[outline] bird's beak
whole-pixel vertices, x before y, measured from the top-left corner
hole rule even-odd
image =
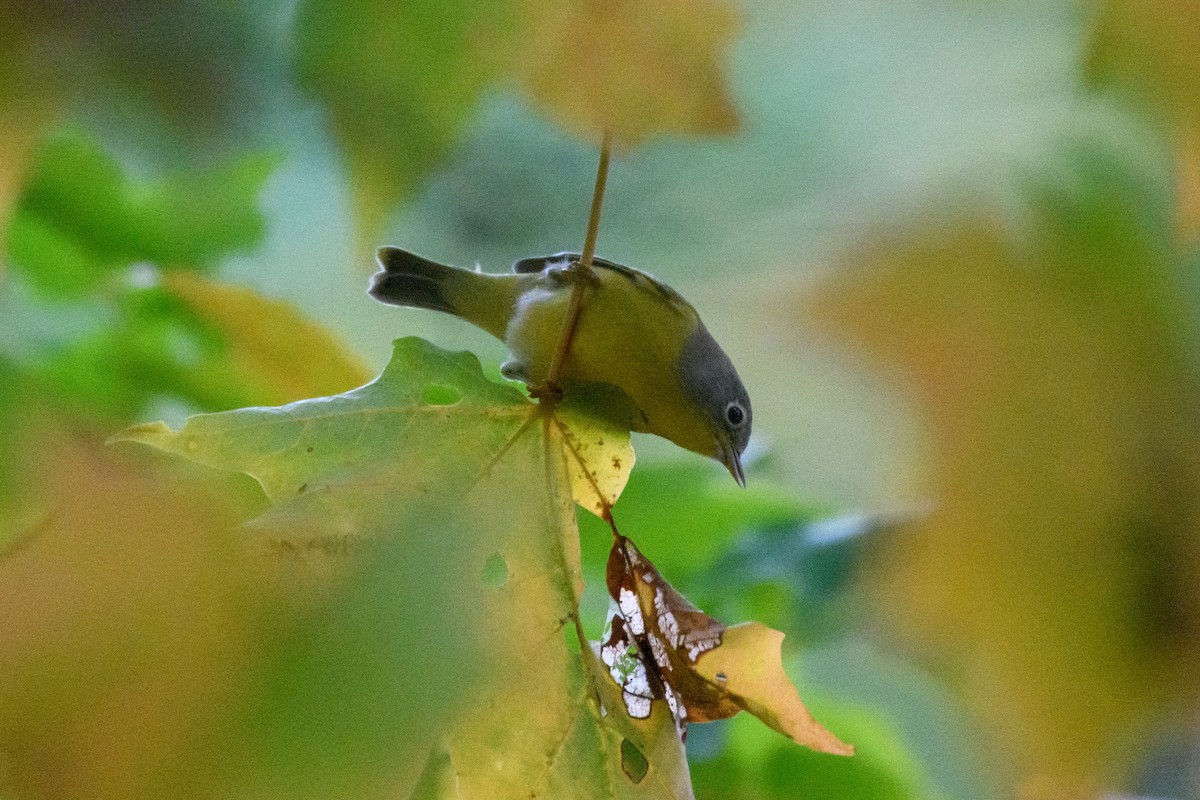
[[[746,488],[746,481],[740,455],[731,441],[727,437],[722,437],[718,444],[719,448],[719,458],[729,471],[740,487]]]

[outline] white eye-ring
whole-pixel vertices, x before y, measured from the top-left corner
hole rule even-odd
[[[733,427],[737,428],[744,424],[746,420],[746,413],[742,406],[736,402],[732,402],[727,405],[725,412],[725,416],[728,423]]]

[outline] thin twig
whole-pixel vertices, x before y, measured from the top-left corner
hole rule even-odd
[[[592,263],[595,252],[603,199],[607,178],[611,146],[611,136],[606,130],[602,139],[600,156],[585,241],[580,260],[573,268],[576,272],[570,303],[556,350],[542,388],[545,395],[554,406],[561,395],[559,381],[573,342],[582,309],[584,293],[592,275]]]

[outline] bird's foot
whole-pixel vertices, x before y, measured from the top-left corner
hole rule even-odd
[[[548,267],[544,273],[549,281],[556,286],[568,285],[580,280],[586,281],[587,285],[594,288],[599,285],[600,280],[593,269],[583,270],[579,261],[571,261],[570,263],[560,266]]]
[[[547,381],[535,381],[530,378],[526,366],[521,362],[513,358],[501,364],[500,371],[503,377],[510,380],[518,380],[525,383],[530,397],[536,400],[555,406],[563,399],[563,389],[556,383],[551,383]]]
[[[539,401],[539,403],[546,403],[552,406],[556,406],[562,401],[563,395],[563,391],[562,387],[556,384],[546,383],[538,384],[527,384],[529,396]]]

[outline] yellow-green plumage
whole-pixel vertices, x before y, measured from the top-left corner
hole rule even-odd
[[[642,272],[597,258],[589,280],[575,336],[560,379],[565,395],[576,385],[595,383],[615,386],[628,396],[638,411],[637,419],[627,421],[633,429],[659,434],[690,450],[725,461],[737,479],[742,480],[738,457],[750,432],[750,403],[731,363],[706,330],[694,309],[678,293]],[[387,303],[437,309],[465,319],[506,342],[514,358],[505,367],[505,373],[535,386],[545,380],[559,343],[577,273],[568,269],[573,253],[518,261],[514,273],[498,275],[447,267],[395,248],[382,248],[378,256],[384,271],[376,275],[369,293]],[[730,404],[744,410],[744,422],[733,426],[728,419]]]

